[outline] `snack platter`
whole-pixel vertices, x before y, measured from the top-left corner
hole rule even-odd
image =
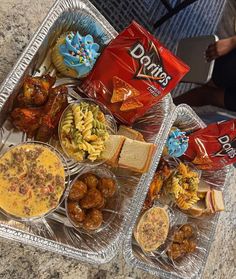
[[[193,139],[189,147],[190,137],[194,138],[194,132],[199,132],[196,142],[202,136],[204,142],[204,124],[187,105],[175,107],[169,94],[190,68],[165,48],[161,43],[135,21],[119,35],[88,0],[57,0],[33,38],[0,88],[0,236],[68,256],[84,262],[99,264],[108,262],[117,255],[122,246],[127,263],[166,278],[193,278],[200,274],[206,261],[219,217],[218,211],[224,210],[222,193],[227,185],[231,174],[231,166],[215,171],[198,169],[223,166],[227,155],[223,146],[218,160],[212,151],[207,152],[208,166]],[[210,127],[214,135],[214,148],[219,145],[217,129]],[[201,181],[209,186],[200,191]],[[223,136],[220,143],[225,144],[225,134],[219,129]],[[157,232],[154,238],[148,236],[152,230]],[[163,200],[162,192],[172,199]],[[202,202],[202,208],[197,207],[198,202]],[[185,161],[184,156],[189,156],[189,162]],[[149,231],[146,226],[154,225]]]
[[[140,197],[136,210],[135,217],[132,222],[124,241],[123,250],[123,254],[126,261],[129,264],[149,272],[156,276],[160,276],[164,278],[201,278],[210,249],[211,243],[213,241],[219,216],[219,213],[206,218],[193,218],[189,215],[183,213],[170,205],[169,209],[170,221],[171,227],[189,223],[194,225],[198,235],[197,249],[194,253],[194,257],[186,257],[184,263],[177,263],[175,265],[167,258],[165,249],[158,252],[158,250],[153,253],[147,253],[141,249],[134,237],[134,230],[141,215],[141,210],[144,205],[145,199],[148,189]],[[172,126],[179,127],[182,131],[195,130],[206,126],[198,116],[194,112],[191,108],[184,104],[176,107],[172,116],[172,118],[168,124],[169,132]],[[232,176],[232,166],[228,166],[220,170],[216,171],[203,170],[201,173],[201,180],[212,186],[224,192]],[[164,137],[167,139],[168,132]],[[157,202],[156,207],[161,205]]]
[[[116,209],[110,209],[107,214],[113,216],[102,230],[97,232],[94,238],[93,233],[80,233],[75,230],[66,215],[64,203],[58,206],[56,210],[39,219],[25,222],[15,220],[4,214],[0,213],[0,235],[3,237],[75,258],[81,261],[100,264],[110,261],[118,253],[121,242],[124,237],[134,213],[138,197],[150,183],[156,166],[150,168],[149,172],[144,174],[135,174],[129,171],[119,171],[113,170],[119,185],[119,192]],[[87,0],[75,1],[63,0],[55,3],[39,29],[0,88],[1,140],[1,155],[11,148],[23,142],[31,141],[26,134],[14,128],[8,116],[11,110],[15,99],[22,85],[24,79],[27,75],[38,76],[54,71],[49,60],[50,47],[55,44],[57,38],[64,32],[75,29],[81,32],[91,33],[90,21],[94,20],[99,24],[101,29],[94,31],[102,32],[102,36],[97,35],[97,39],[101,46],[105,45],[118,34],[98,11]],[[134,124],[135,128],[143,134],[148,141],[160,145],[162,141],[161,135],[165,130],[165,125],[169,120],[173,105],[171,97],[168,95]],[[59,77],[54,85],[67,84],[69,93],[68,102],[77,101],[81,98],[78,93],[73,90],[73,86],[77,86],[75,79]],[[74,163],[66,158],[66,177],[70,176],[70,182],[66,184],[68,186],[79,173],[87,168]],[[157,163],[161,155],[158,148],[153,156],[153,162]],[[147,129],[148,125],[152,127],[152,131]],[[65,194],[69,193],[67,187]]]

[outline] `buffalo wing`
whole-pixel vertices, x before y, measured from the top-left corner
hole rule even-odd
[[[27,133],[28,137],[32,138],[39,127],[39,124],[40,126],[39,120],[43,113],[43,109],[41,108],[16,108],[12,111],[11,116],[12,120],[15,127],[24,132]]]
[[[55,84],[56,78],[49,75],[45,75],[41,77],[33,77],[27,76],[24,81],[23,85],[23,89],[22,93],[20,93],[17,99],[20,106],[40,106],[45,104],[48,98],[51,87]]]
[[[24,81],[23,90],[20,94],[17,99],[19,107],[16,108],[12,111],[11,116],[14,126],[20,130],[26,133],[29,138],[35,137],[35,139],[41,141],[45,142],[49,140],[58,124],[61,114],[68,104],[67,100],[67,96],[68,92],[67,87],[63,86],[52,88],[56,80],[55,78],[49,75],[45,75],[41,77],[33,77],[27,76]]]
[[[68,89],[64,86],[60,86],[53,88],[50,93],[48,101],[45,106],[44,109],[44,113],[40,120],[40,126],[37,132],[36,136],[36,140],[45,142],[49,140],[58,124],[61,114],[68,104],[67,99]]]

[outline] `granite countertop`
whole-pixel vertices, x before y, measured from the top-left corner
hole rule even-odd
[[[106,279],[137,278],[150,279],[155,277],[149,274],[134,268],[127,266],[121,256],[115,259],[109,264],[98,266],[91,266],[82,264],[78,261],[48,252],[0,238],[0,278],[8,279],[35,278],[71,278],[88,279],[95,278]],[[11,69],[20,54],[45,16],[53,2],[52,0],[42,0],[38,1],[34,0],[0,0],[0,84]],[[207,262],[203,277],[205,279],[231,279],[236,278],[236,240],[236,222],[235,218],[236,208],[236,194],[234,182],[233,178],[225,196],[226,211],[221,214],[214,241]]]

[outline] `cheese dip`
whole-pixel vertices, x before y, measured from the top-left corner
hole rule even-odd
[[[59,157],[47,147],[39,144],[31,143],[27,143],[9,149],[5,154],[0,157],[0,207],[6,212],[17,217],[29,218],[42,216],[57,206],[65,188],[65,173],[63,165]]]

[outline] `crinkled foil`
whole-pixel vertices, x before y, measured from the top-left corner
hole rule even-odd
[[[123,254],[125,259],[128,264],[144,270],[162,278],[174,279],[191,278],[200,278],[206,263],[209,253],[211,244],[214,238],[216,228],[218,223],[219,213],[218,213],[211,217],[198,219],[188,217],[184,214],[179,212],[174,212],[176,224],[188,222],[192,222],[197,225],[199,232],[199,238],[197,246],[197,251],[193,256],[189,255],[181,266],[174,267],[165,257],[160,257],[156,254],[144,253],[135,240],[133,236],[133,231],[143,205],[148,189],[147,185],[143,187],[143,194],[137,202],[136,212],[134,213],[132,221],[124,241],[123,250]],[[162,151],[172,126],[179,127],[181,130],[192,131],[206,126],[199,117],[194,112],[191,108],[186,105],[179,105],[175,110],[170,120],[167,124],[166,130],[163,134],[163,138],[159,146]],[[223,192],[229,183],[234,169],[230,166],[218,171],[202,171],[201,178],[213,187],[221,189]],[[151,171],[155,171],[155,168],[158,163],[154,163]]]
[[[113,169],[113,171],[117,178],[121,191],[119,207],[112,222],[103,230],[93,234],[77,232],[68,222],[63,206],[48,216],[36,222],[21,223],[9,219],[0,213],[0,236],[51,251],[75,258],[81,261],[97,264],[101,264],[109,261],[118,253],[131,222],[142,205],[140,200],[144,198],[160,158],[163,144],[163,137],[166,133],[166,126],[169,122],[174,107],[172,101],[171,96],[167,95],[160,103],[156,105],[143,117],[135,124],[135,128],[142,132],[147,141],[156,143],[158,148],[153,158],[152,166],[148,174],[140,175],[124,170]],[[50,49],[61,34],[69,30],[77,30],[83,35],[90,32],[102,47],[118,34],[113,28],[90,2],[85,0],[61,0],[56,2],[38,30],[10,73],[0,88],[0,120],[2,139],[0,147],[1,154],[11,146],[28,139],[25,134],[15,130],[8,118],[14,99],[22,85],[22,81],[27,74],[39,75],[44,72],[45,68],[50,67]],[[71,165],[71,171],[74,174],[80,170]],[[65,79],[58,79],[57,85],[63,83]],[[93,22],[97,22],[96,26]]]

